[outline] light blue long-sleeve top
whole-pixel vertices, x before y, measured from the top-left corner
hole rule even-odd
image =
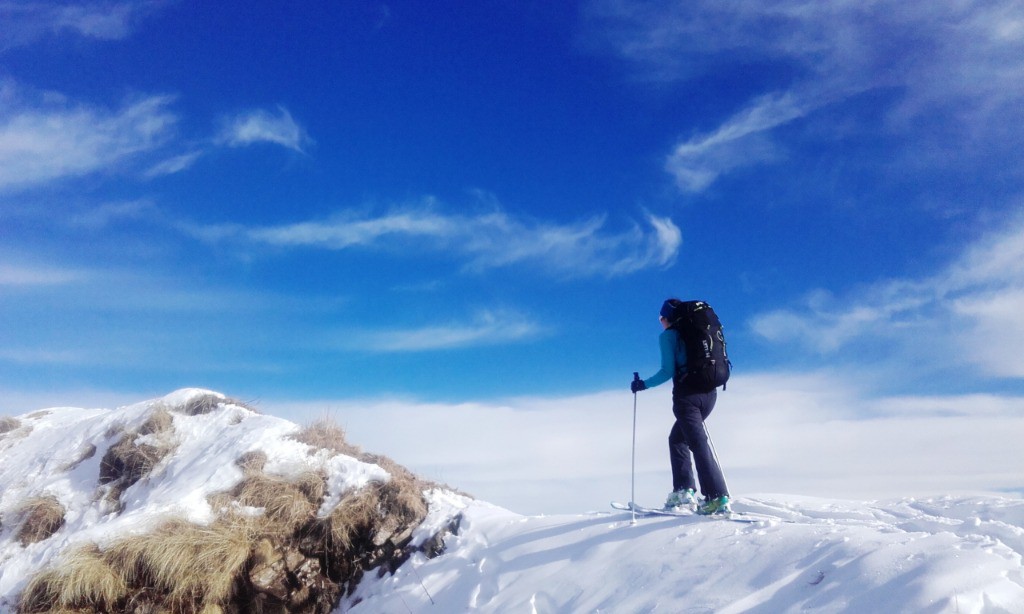
[[[666,329],[659,336],[659,343],[661,358],[661,369],[643,382],[647,388],[652,388],[673,379],[678,367],[683,367],[686,363],[686,356],[685,349],[678,342],[678,332],[673,329]]]

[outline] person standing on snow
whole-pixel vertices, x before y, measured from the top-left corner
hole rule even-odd
[[[717,398],[717,389],[705,390],[696,389],[686,383],[686,351],[684,343],[680,343],[679,332],[674,326],[677,309],[682,303],[679,299],[668,299],[663,303],[659,320],[664,330],[659,336],[661,369],[647,379],[634,379],[630,390],[635,393],[660,385],[669,379],[673,379],[672,408],[676,420],[668,437],[673,487],[664,508],[695,507],[697,512],[703,514],[726,513],[730,511],[728,491],[723,474],[710,443],[704,423],[714,408]],[[695,497],[697,480],[705,500],[699,505]],[[695,482],[691,459],[696,466],[697,478]]]

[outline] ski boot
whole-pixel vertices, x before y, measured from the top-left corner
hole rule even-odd
[[[705,499],[702,504],[698,506],[696,512],[701,515],[724,514],[730,514],[732,511],[728,495],[724,495],[719,497],[711,499]]]
[[[665,510],[677,510],[681,508],[695,509],[697,502],[694,489],[687,488],[676,491],[669,494],[664,506]]]

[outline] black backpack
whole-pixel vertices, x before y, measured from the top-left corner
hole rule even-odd
[[[689,388],[703,392],[711,391],[720,386],[724,388],[731,372],[731,363],[728,358],[722,325],[717,315],[709,304],[703,301],[685,301],[677,305],[671,319],[672,323],[671,328],[677,330],[680,342],[685,344],[686,366],[678,371],[675,377]]]

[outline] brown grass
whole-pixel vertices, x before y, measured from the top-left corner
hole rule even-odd
[[[345,497],[328,518],[328,532],[333,544],[345,550],[351,550],[359,537],[369,538],[372,533],[372,529],[380,514],[379,483],[373,483]]]
[[[311,446],[315,449],[324,449],[339,454],[357,457],[361,454],[360,448],[347,442],[344,429],[329,417],[324,416],[305,426],[298,434],[292,436],[293,439]]]
[[[352,548],[359,540],[369,540],[378,546],[412,529],[421,522],[427,513],[428,507],[422,493],[426,484],[407,471],[391,473],[391,479],[385,482],[374,482],[346,496],[328,518],[328,531],[332,541],[346,550]]]
[[[65,509],[56,498],[51,495],[30,498],[21,505],[18,511],[25,517],[16,535],[17,539],[25,546],[48,539],[62,527],[65,521]]]
[[[258,474],[262,473],[265,465],[268,459],[267,454],[261,450],[252,450],[241,455],[235,462],[236,466],[240,467],[246,476]]]
[[[216,410],[222,405],[234,405],[255,412],[257,411],[247,404],[239,400],[212,393],[205,393],[194,397],[180,407],[180,412],[190,416],[206,414]]]
[[[246,506],[264,508],[264,519],[270,525],[265,528],[283,534],[290,534],[298,528],[314,519],[326,488],[325,478],[319,474],[310,471],[294,483],[283,478],[256,474],[248,476],[231,490],[231,494],[235,501]]]
[[[156,407],[151,413],[146,420],[138,430],[138,435],[146,435],[163,433],[169,431],[173,428],[173,418],[167,409],[160,407]]]
[[[127,595],[127,587],[122,577],[109,566],[95,545],[91,544],[74,550],[56,566],[35,576],[23,591],[19,605],[19,612],[28,613],[62,611],[114,611],[116,606]]]
[[[22,593],[18,609],[22,613],[65,611],[110,612],[126,611],[183,612],[222,612],[234,593],[237,580],[248,560],[254,539],[251,525],[243,522],[219,521],[208,527],[192,524],[182,520],[170,520],[151,533],[121,539],[102,552],[94,545],[76,549],[57,565],[35,576]],[[126,606],[127,601],[136,602],[144,609]]]
[[[137,431],[124,433],[119,441],[110,447],[100,461],[99,485],[110,485],[104,499],[113,505],[120,506],[120,496],[129,487],[150,474],[157,465],[169,454],[173,451],[176,445],[171,438],[173,431],[173,418],[165,408],[157,407],[147,418]],[[147,434],[154,443],[136,443],[137,439]],[[116,432],[107,434],[113,436]]]
[[[249,556],[254,535],[252,525],[244,522],[219,521],[209,526],[202,526],[175,519],[167,522],[151,533],[130,537],[115,543],[103,553],[103,558],[111,568],[118,570],[127,585],[134,587],[152,587],[165,594],[173,608],[185,611],[196,611],[207,605],[226,604],[233,594],[235,581]]]
[[[417,524],[424,519],[428,511],[428,507],[423,495],[424,483],[416,478],[410,479],[403,479],[392,474],[392,479],[383,485],[381,494],[382,506],[384,513],[391,518],[397,519],[404,524]]]
[[[105,484],[116,481],[121,481],[120,485],[123,490],[149,474],[152,470],[170,451],[169,447],[160,447],[147,444],[136,445],[134,433],[126,436],[110,448],[101,461],[100,468],[100,484]]]

